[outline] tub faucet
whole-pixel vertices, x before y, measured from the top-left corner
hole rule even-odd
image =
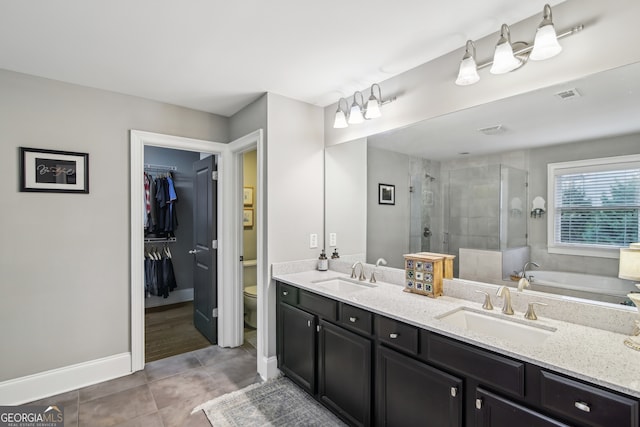
[[[358,261],[351,266],[351,278],[354,279],[356,278],[356,268],[359,264],[360,266],[360,275],[358,276],[358,280],[362,281],[366,280],[366,277],[364,273],[364,268],[361,262],[359,261]]]
[[[524,264],[522,271],[522,276],[519,281],[518,284],[517,290],[518,292],[522,292],[524,288],[531,286],[530,285],[530,279],[531,281],[533,276],[529,276],[529,278],[527,278],[526,273],[527,267],[530,266],[540,267],[540,265],[535,262],[533,262],[529,261]]]
[[[504,304],[502,309],[502,313],[509,315],[513,315],[514,313],[511,303],[511,298],[509,288],[505,286],[501,286],[498,290],[497,292],[497,296],[500,297],[504,297]]]

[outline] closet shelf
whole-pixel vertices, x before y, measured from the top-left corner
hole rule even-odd
[[[144,238],[144,243],[172,243],[177,241],[177,237],[171,237],[167,238]]]

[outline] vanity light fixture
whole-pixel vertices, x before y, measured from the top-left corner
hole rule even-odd
[[[396,100],[396,96],[383,101],[380,84],[374,83],[370,88],[370,96],[365,105],[363,92],[356,91],[353,96],[353,102],[350,108],[348,100],[344,98],[340,98],[334,120],[333,128],[345,128],[352,124],[357,124],[365,122],[363,121],[381,117],[381,106]],[[343,109],[343,101],[345,106]],[[376,94],[376,87],[377,89],[377,97]]]
[[[363,110],[364,98],[361,92],[356,91],[353,96],[353,102],[351,106],[349,115],[348,120],[348,124],[359,124],[364,122]],[[360,95],[361,102],[359,104],[357,100],[357,95]]]
[[[544,60],[555,56],[561,52],[562,48],[559,43],[558,40],[552,19],[552,13],[551,8],[547,3],[543,10],[543,20],[537,29],[534,41],[534,46],[531,52],[530,57],[531,60]]]
[[[466,43],[465,53],[461,62],[458,76],[455,83],[462,86],[476,83],[480,78],[477,69],[477,65],[475,60],[476,52],[475,44],[472,40],[468,40]]]
[[[518,58],[514,55],[513,47],[511,43],[510,32],[509,25],[503,24],[501,28],[501,35],[495,49],[493,63],[490,72],[493,74],[504,74],[515,70],[521,67],[525,62],[525,60]]]
[[[584,25],[580,24],[562,33],[557,35],[553,24],[551,7],[546,3],[543,9],[543,19],[537,29],[533,44],[521,41],[511,42],[509,26],[505,24],[501,25],[500,37],[495,48],[493,60],[477,65],[474,45],[472,40],[468,40],[465,47],[465,53],[461,61],[458,76],[455,83],[461,86],[475,84],[479,79],[478,70],[491,66],[490,73],[495,74],[504,74],[521,68],[530,59],[538,61],[551,58],[559,54],[562,49],[558,40],[578,32],[584,29]]]
[[[346,98],[340,98],[338,103],[338,107],[335,114],[334,123],[333,128],[344,128],[348,127],[346,110],[348,109],[348,104]],[[345,109],[342,109],[341,104],[343,100],[345,104]]]
[[[381,90],[380,86],[376,83],[371,86],[371,94],[365,106],[365,112],[364,117],[367,119],[372,119],[376,118],[381,117],[380,105],[382,101],[382,97]],[[374,93],[374,88],[377,86],[378,90],[379,97],[376,97]]]

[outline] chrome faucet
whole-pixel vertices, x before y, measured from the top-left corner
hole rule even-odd
[[[497,296],[500,297],[504,297],[504,304],[502,309],[502,313],[509,315],[513,315],[514,313],[511,303],[511,298],[509,288],[505,286],[501,286],[498,290],[497,292]]]
[[[530,266],[540,267],[540,265],[535,262],[529,261],[524,264],[524,265],[522,269],[521,278],[518,283],[517,291],[522,292],[524,288],[529,287],[530,285],[530,280],[531,280],[533,276],[529,276],[529,278],[527,278],[526,273],[527,267]]]
[[[358,280],[362,281],[366,280],[366,277],[364,273],[364,268],[361,262],[359,261],[358,261],[351,266],[351,278],[354,279],[356,278],[356,272],[355,274],[356,268],[359,264],[360,266],[360,275],[358,276]]]
[[[387,265],[387,261],[383,258],[379,258],[376,262],[375,266],[378,267],[381,265]],[[376,283],[375,270],[373,270],[371,274],[370,280],[370,283]]]

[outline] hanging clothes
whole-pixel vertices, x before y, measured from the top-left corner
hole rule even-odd
[[[154,246],[150,249],[145,249],[145,260],[144,264],[145,272],[145,295],[148,297],[152,295],[167,298],[170,292],[177,288],[177,284],[176,280],[169,248],[165,245],[164,249],[160,251]]]
[[[175,187],[173,178],[170,174],[158,176],[154,178],[145,172],[144,204],[145,208],[145,237],[158,237],[163,238],[174,237],[178,226],[177,206],[178,196]]]

